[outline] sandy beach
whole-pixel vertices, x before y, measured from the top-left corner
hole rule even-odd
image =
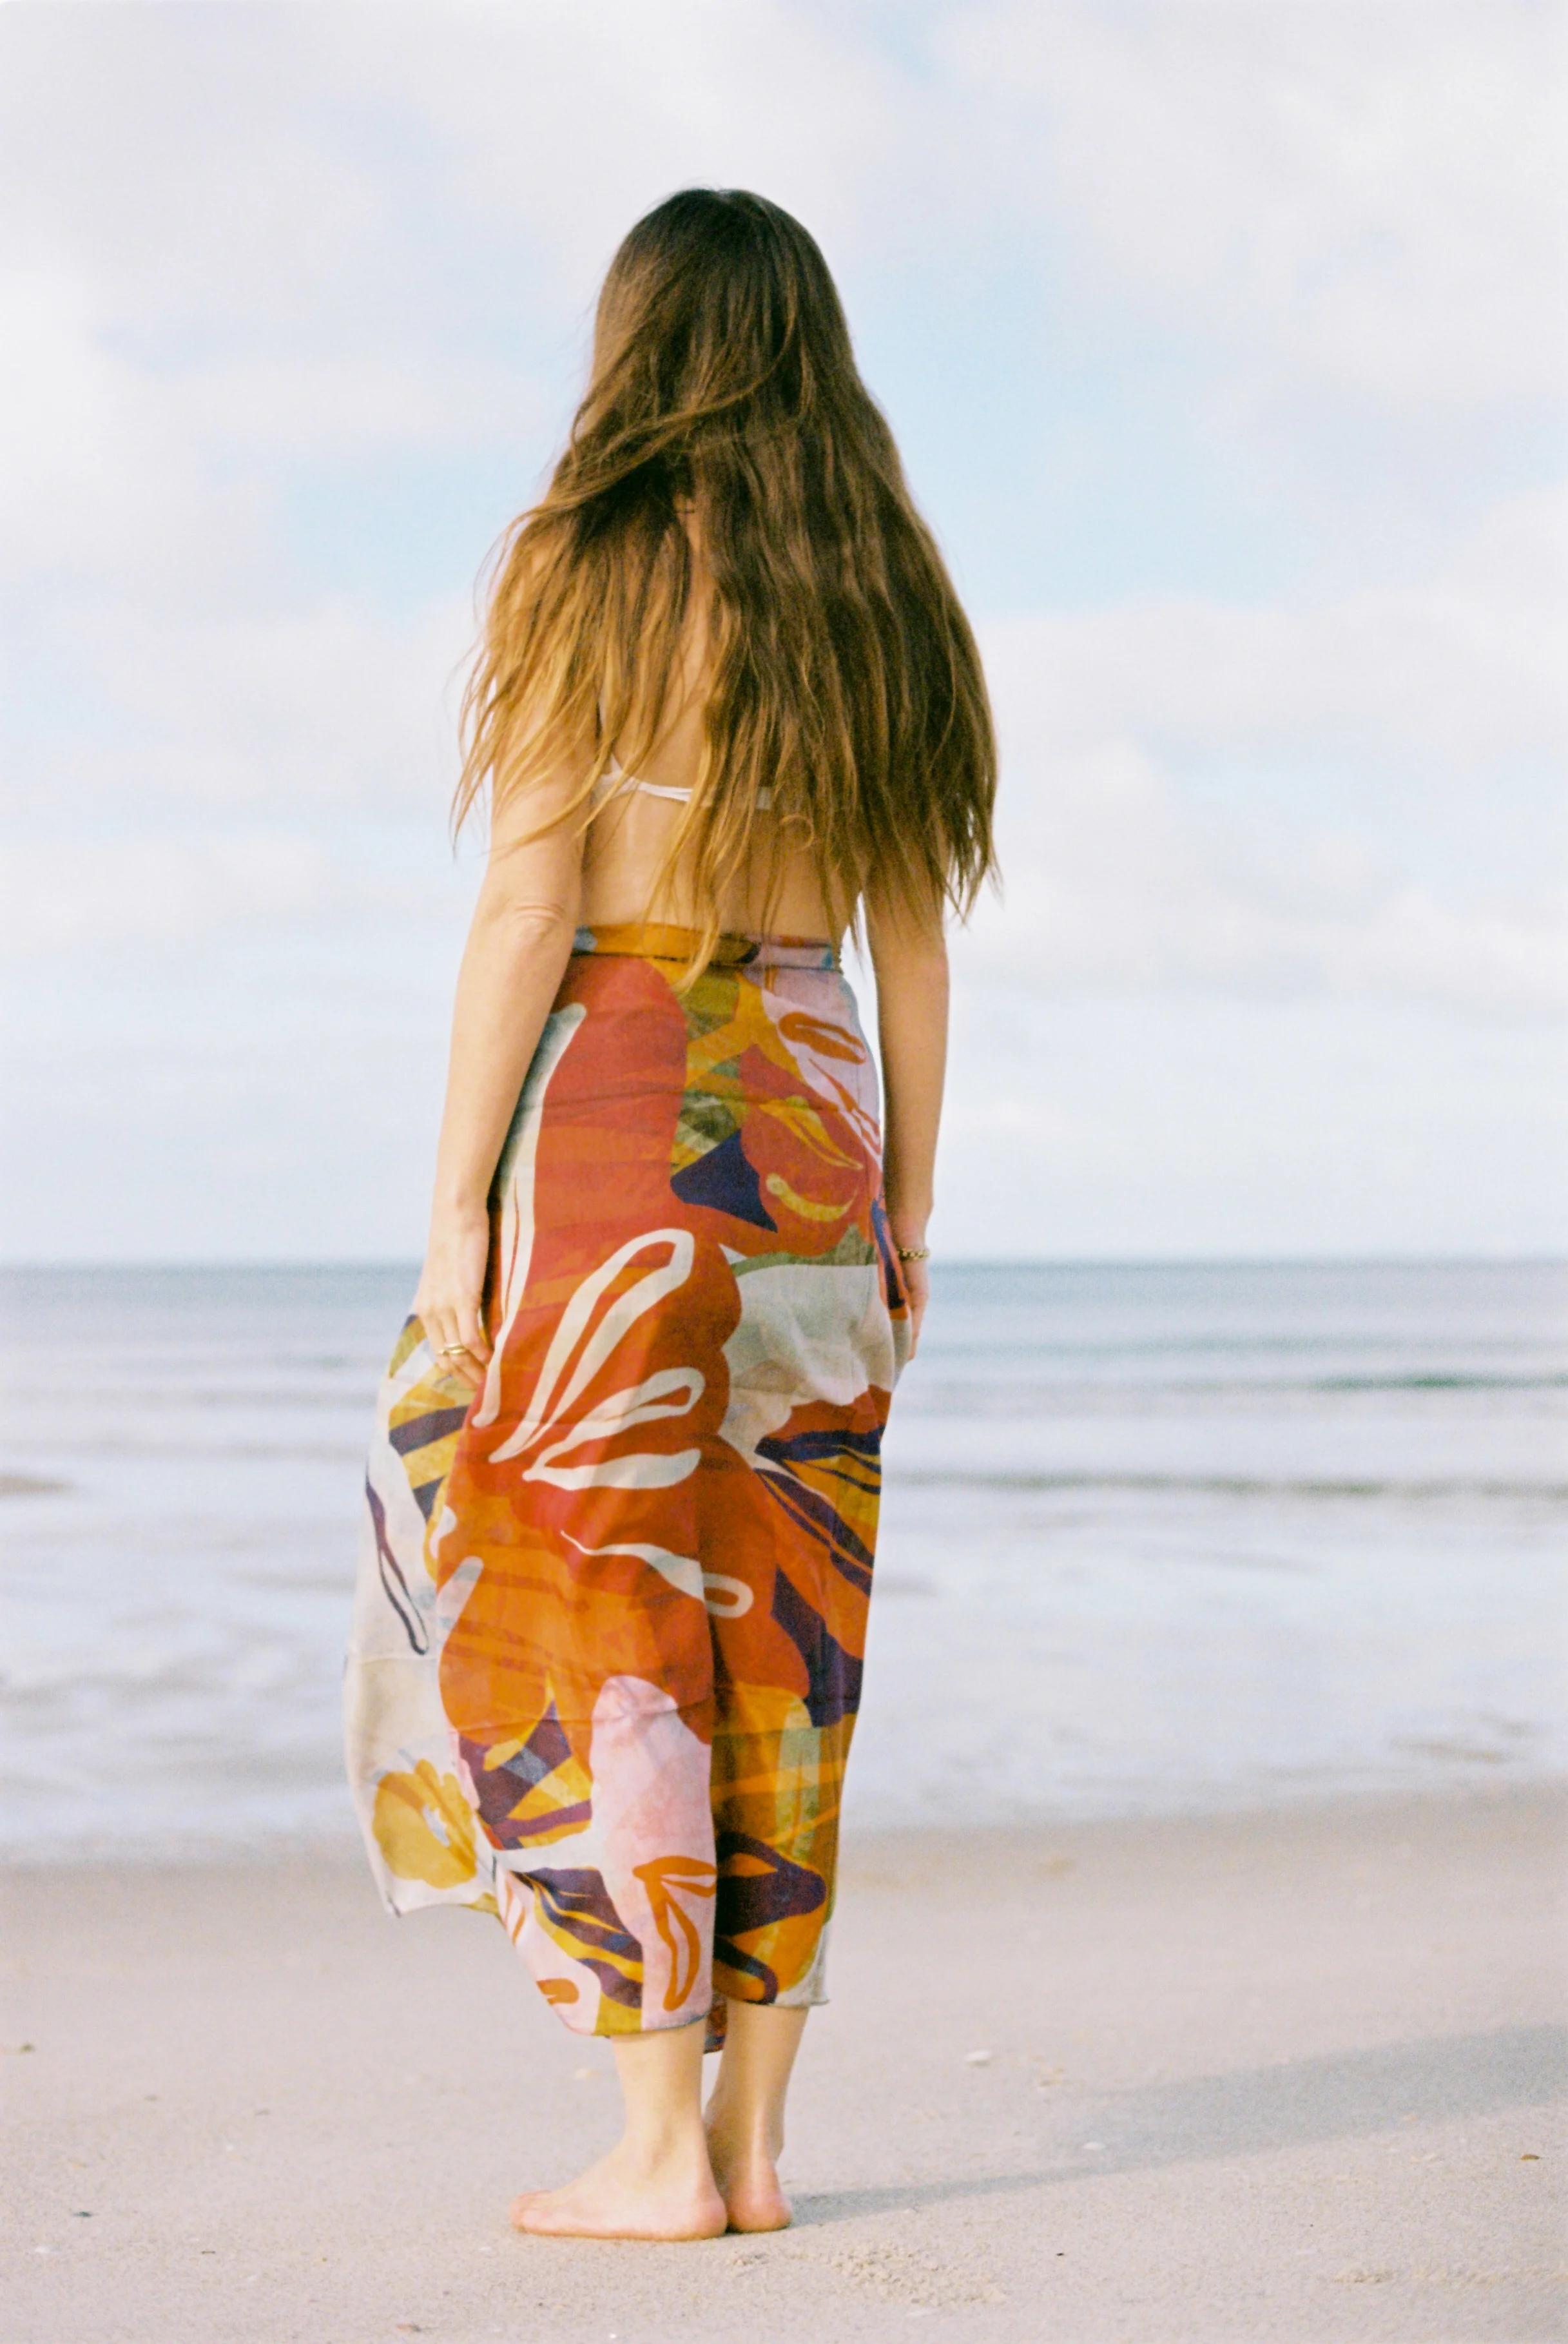
[[[847,1854],[830,2006],[812,2022],[786,2164],[798,2218],[789,2234],[673,2248],[521,2240],[504,2223],[510,2192],[565,2177],[611,2137],[616,2096],[606,2047],[567,2036],[538,2002],[495,1925],[461,1914],[386,1920],[353,1851],[243,1866],[19,1869],[7,1884],[5,2061],[15,2195],[5,2332],[13,2344],[360,2344],[412,2334],[450,2344],[664,2344],[903,2337],[1143,2344],[1335,2344],[1353,2339],[1540,2344],[1568,2334],[1568,2249],[1563,2226],[1565,1801],[1545,1791],[954,1838],[904,1833],[858,1839]]]

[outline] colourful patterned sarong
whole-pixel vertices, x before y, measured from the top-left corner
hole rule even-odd
[[[827,946],[730,936],[683,998],[673,988],[694,945],[686,930],[639,926],[582,932],[522,1090],[492,1190],[491,1365],[476,1399],[446,1372],[416,1318],[407,1321],[380,1396],[347,1688],[349,1769],[374,1870],[391,1910],[450,1902],[496,1911],[568,2026],[610,2035],[723,2019],[724,1997],[804,2006],[821,2000],[845,1763],[858,1703],[879,1492],[879,1448],[908,1321],[882,1208],[875,1077],[850,990]]]

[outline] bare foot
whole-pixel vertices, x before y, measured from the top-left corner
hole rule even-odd
[[[709,2134],[709,2151],[717,2188],[726,2210],[730,2228],[738,2232],[776,2231],[790,2226],[794,2210],[780,2184],[774,2157],[763,2143],[752,2143],[744,2147],[731,2145],[717,2129]]]
[[[728,2221],[725,2203],[716,2187],[699,2137],[696,2147],[654,2156],[623,2142],[573,2182],[557,2190],[524,2193],[511,2205],[511,2220],[517,2229],[533,2235],[607,2238],[665,2241],[694,2240],[722,2235]]]

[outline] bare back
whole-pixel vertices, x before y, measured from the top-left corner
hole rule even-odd
[[[672,708],[654,748],[606,794],[594,814],[584,841],[581,918],[590,927],[646,921],[699,927],[703,920],[688,874],[681,866],[661,885],[666,857],[701,771],[708,674],[703,600],[698,596],[683,639]],[[775,816],[765,804],[755,813],[759,853],[737,876],[716,907],[723,932],[839,942],[812,854],[803,850],[788,854],[773,902],[764,899]]]

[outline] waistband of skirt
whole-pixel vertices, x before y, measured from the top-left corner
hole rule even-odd
[[[702,946],[700,931],[665,924],[638,923],[578,928],[573,940],[574,955],[625,955],[688,966]],[[725,967],[780,967],[835,972],[840,965],[837,949],[832,943],[792,937],[721,934],[708,951],[705,965]]]

